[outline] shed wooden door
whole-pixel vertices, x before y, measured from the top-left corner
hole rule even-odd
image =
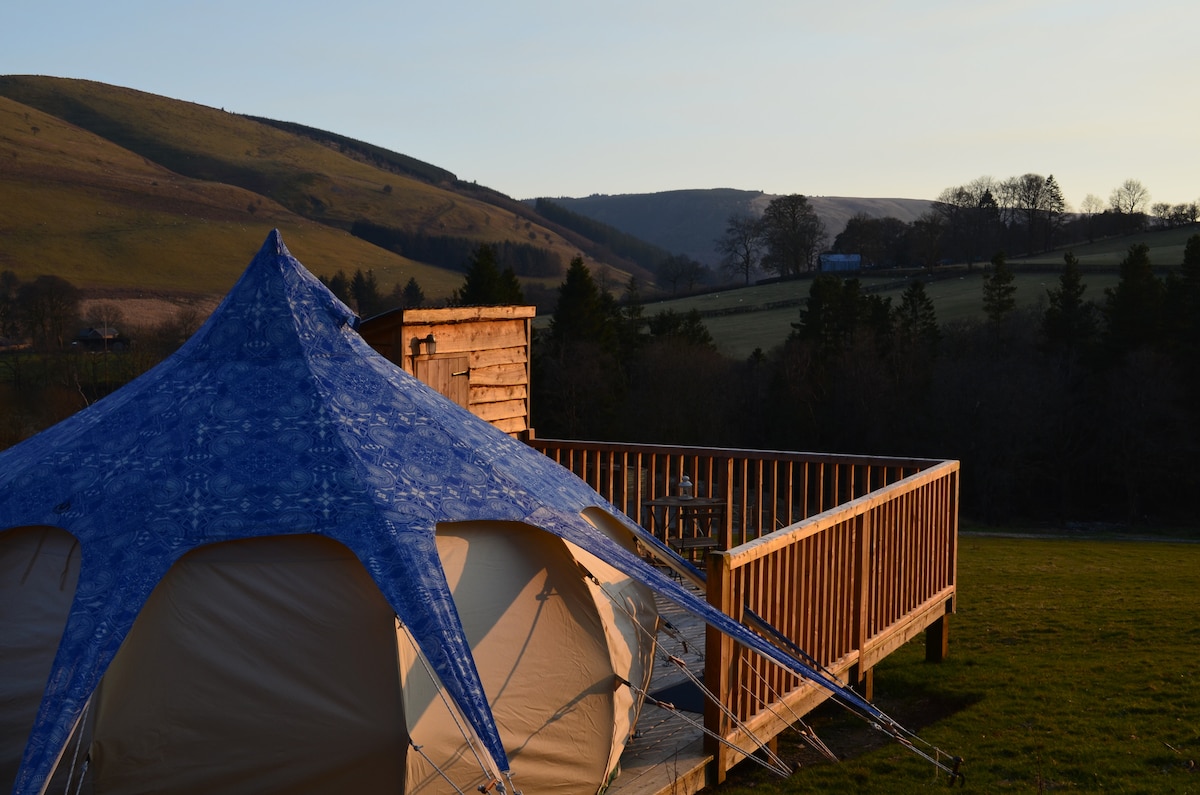
[[[469,408],[469,357],[465,355],[441,358],[417,358],[414,363],[416,377],[421,381],[464,408]]]

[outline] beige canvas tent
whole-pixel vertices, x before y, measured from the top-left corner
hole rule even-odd
[[[450,785],[467,792],[488,781],[456,710],[448,703],[412,640],[353,553],[335,541],[313,536],[243,539],[204,547],[183,557],[157,586],[97,690],[76,747],[70,743],[54,788],[110,793],[157,791],[178,793],[357,792],[445,793]],[[438,533],[438,548],[483,677],[522,788],[529,793],[593,793],[608,779],[631,732],[639,705],[628,688],[614,686],[618,676],[646,687],[655,617],[649,593],[592,556],[538,530],[515,523],[466,522],[448,525]],[[52,528],[28,528],[0,533],[0,699],[1,775],[11,783],[59,640],[78,578],[79,545],[68,533]],[[577,560],[624,601],[622,609],[581,575]]]
[[[640,700],[622,681],[646,686],[656,620],[650,590],[610,564],[614,555],[637,567],[633,528],[569,472],[436,394],[372,352],[353,329],[353,315],[293,260],[274,233],[225,302],[187,345],[157,369],[64,423],[0,454],[0,784],[20,793],[79,786],[98,792],[435,792],[518,776],[527,792],[593,793],[605,785],[632,730]]]
[[[439,529],[437,541],[474,654],[481,661],[481,676],[502,734],[525,739],[511,753],[518,786],[527,793],[593,793],[617,771],[620,754],[632,735],[641,701],[622,681],[632,682],[644,693],[651,672],[656,613],[650,591],[578,547],[529,527],[475,522]],[[414,644],[401,643],[404,705],[414,742],[423,744],[421,751],[409,751],[406,793],[446,793],[445,775],[468,791],[487,784],[447,702],[441,699],[428,670],[416,657]],[[582,576],[578,563],[599,581],[599,585]]]

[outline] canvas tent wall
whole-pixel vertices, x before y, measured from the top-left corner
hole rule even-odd
[[[395,666],[394,615],[358,560],[341,544],[315,535],[235,540],[202,547],[183,556],[155,588],[92,699],[78,752],[69,744],[77,764],[87,755],[89,790],[108,793],[142,792],[211,793],[401,791],[406,736]],[[78,545],[68,534],[47,527],[0,533],[0,555],[7,575],[13,565],[25,567],[24,576],[0,580],[7,628],[10,611],[25,611],[46,595],[59,604],[59,631],[66,617],[61,604],[72,590],[62,577],[61,561],[78,560]],[[57,642],[45,630],[54,624],[46,621],[26,648],[41,658],[35,665],[17,666],[7,653],[0,655],[0,683],[11,694],[22,667],[48,670]],[[16,737],[27,737],[34,718],[26,680],[17,694],[26,707]],[[2,764],[7,785],[16,777],[15,760],[7,747]],[[4,646],[21,641],[17,633],[5,632]],[[57,780],[65,788],[67,769]],[[32,693],[41,695],[44,678]],[[20,716],[5,714],[6,724]]]
[[[439,527],[437,543],[473,653],[481,660],[480,671],[494,716],[506,736],[523,739],[511,753],[520,788],[529,793],[593,793],[617,771],[620,754],[631,737],[642,700],[618,681],[632,681],[644,692],[650,679],[656,614],[651,592],[577,547],[528,526],[473,522]],[[487,785],[448,704],[437,696],[437,684],[417,657],[415,642],[399,643],[404,681],[403,696],[413,742],[422,749],[409,751],[406,793],[444,793],[447,778],[466,792]],[[603,584],[605,591],[580,575],[579,562]],[[618,610],[608,595],[621,595]]]
[[[39,705],[74,595],[79,572],[80,552],[78,542],[66,532],[55,528],[9,528],[0,533],[0,787],[5,791],[11,788]]]
[[[96,692],[81,748],[90,758],[86,791],[116,793],[154,791],[178,793],[359,792],[445,792],[446,777],[464,792],[486,782],[405,632],[360,563],[340,543],[312,535],[239,540],[202,547],[184,556],[154,591]],[[518,751],[512,755],[528,792],[591,793],[607,778],[632,730],[637,708],[628,689],[612,687],[616,675],[646,684],[651,645],[632,646],[649,635],[620,625],[623,618],[578,575],[577,557],[626,592],[653,633],[653,603],[647,592],[587,555],[540,531],[520,524],[476,522],[446,525],[438,543],[475,655],[488,660],[481,670],[503,733]],[[51,527],[0,532],[0,703],[4,703],[0,779],[11,784],[54,653],[78,575],[79,545],[69,534]],[[413,708],[413,731],[420,755],[408,747],[406,708]],[[56,783],[67,786],[65,768]]]

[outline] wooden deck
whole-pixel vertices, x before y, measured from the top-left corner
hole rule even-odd
[[[703,751],[703,731],[690,721],[703,722],[703,712],[685,712],[683,706],[694,707],[693,703],[676,705],[676,711],[668,710],[647,702],[642,709],[634,738],[621,757],[621,772],[606,791],[606,795],[690,795],[705,787],[706,765],[713,759]],[[659,644],[650,690],[653,695],[687,683],[687,676],[679,671],[676,666],[662,661],[664,654],[670,654],[684,661],[689,669],[702,678],[704,669],[705,623],[661,597],[657,599],[660,616],[674,628],[674,632],[660,631]]]
[[[864,686],[868,698],[873,667],[900,646],[925,633],[927,659],[937,660],[947,652],[947,617],[954,611],[956,595],[959,462],[784,452],[653,446],[537,439],[528,443],[567,467],[618,508],[668,544],[690,537],[681,511],[662,528],[645,508],[667,500],[686,475],[695,487],[694,496],[721,505],[717,548],[706,553],[707,582],[694,585],[711,606],[740,621],[765,622],[841,681]],[[636,737],[622,758],[622,771],[608,791],[620,795],[690,795],[708,784],[721,784],[730,768],[787,728],[784,715],[805,716],[828,697],[830,692],[751,652],[671,606],[663,605],[664,615],[688,637],[689,667],[716,698],[689,715],[703,730],[678,715],[647,704]],[[657,661],[652,695],[686,677]]]

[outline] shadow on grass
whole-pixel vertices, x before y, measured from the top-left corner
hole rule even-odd
[[[804,721],[816,736],[840,761],[849,760],[890,745],[902,748],[891,735],[873,727],[871,723],[831,699],[806,716]],[[906,686],[903,692],[881,694],[873,704],[905,729],[919,736],[923,729],[972,706],[983,699],[983,694],[948,693],[918,684]],[[778,735],[777,754],[795,772],[835,763],[817,751],[794,727]],[[705,792],[719,793],[764,785],[780,786],[780,777],[748,759],[731,770],[725,784],[709,788]],[[933,755],[933,750],[917,741],[917,748]]]

